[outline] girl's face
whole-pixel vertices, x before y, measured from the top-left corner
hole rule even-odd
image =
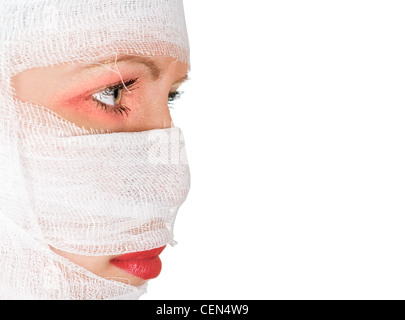
[[[157,129],[168,128],[172,126],[172,121],[169,109],[170,102],[178,97],[180,85],[187,79],[188,65],[180,62],[170,57],[147,57],[131,55],[123,55],[90,64],[74,63],[69,63],[46,67],[29,69],[16,75],[12,79],[16,97],[25,102],[33,102],[52,110],[67,120],[87,129],[109,130],[115,132],[131,131],[136,132]],[[96,274],[102,277],[113,279],[134,285],[143,284],[146,280],[132,275],[109,262],[118,256],[86,256],[69,253],[50,247],[53,251]]]

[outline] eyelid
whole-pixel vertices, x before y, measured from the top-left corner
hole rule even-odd
[[[174,88],[177,87],[177,88],[179,87],[187,81],[190,80],[188,73],[187,74],[176,81],[175,82],[172,87]]]
[[[123,83],[127,83],[126,87],[128,88],[128,82],[135,80],[135,83],[132,83],[131,86],[134,85],[139,82],[139,77],[135,77],[137,78],[133,78],[126,81],[120,80],[112,84],[103,86],[96,89],[87,90],[79,94],[75,97],[67,100],[73,102],[71,103],[76,103],[79,101],[87,100],[91,100],[93,95],[94,94],[113,88],[117,88],[124,85],[123,84]],[[122,88],[125,89],[125,87]]]
[[[93,93],[93,94],[101,92],[108,90],[126,89],[130,91],[130,89],[133,89],[133,86],[138,83],[138,79],[140,78],[134,78],[126,81],[121,81],[115,84],[108,86],[107,86],[103,89],[97,91]]]
[[[129,93],[138,82],[138,78],[134,78],[129,80],[125,82],[120,82],[120,83],[113,86],[110,86],[103,90],[97,91],[98,92],[91,94],[91,98],[97,106],[103,109],[107,112],[113,112],[117,114],[123,115],[124,112],[128,117],[128,113],[130,110],[128,107],[124,106],[120,103],[116,105],[111,105],[102,101],[101,100],[96,98],[95,95],[102,93],[108,90],[110,95],[112,91],[113,93],[117,90],[122,90],[125,88]]]
[[[99,100],[94,97],[96,95],[108,90],[109,91],[122,90],[126,89],[127,92],[129,92],[134,89],[136,89],[134,87],[138,82],[139,77],[135,78],[133,78],[126,81],[121,81],[109,86],[104,87],[104,89],[100,89],[94,92],[93,90],[89,93],[82,95],[83,96],[84,96],[86,100],[92,100],[96,102],[100,102]],[[111,105],[111,107],[115,107],[113,106]]]

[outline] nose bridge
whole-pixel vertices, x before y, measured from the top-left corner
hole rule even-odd
[[[173,90],[173,84],[179,77],[180,70],[182,71],[181,65],[175,61],[169,60],[161,63],[164,65],[158,78],[148,82],[145,82],[141,95],[138,101],[138,105],[133,106],[134,112],[129,113],[129,118],[126,124],[125,131],[144,131],[156,129],[163,129],[173,127],[171,114],[168,104],[168,96],[170,91]]]
[[[152,97],[145,106],[142,110],[136,110],[130,113],[125,124],[125,127],[123,131],[128,131],[132,132],[141,131],[145,131],[157,129],[163,129],[173,127],[171,114],[167,102],[167,97],[163,102],[161,97]]]

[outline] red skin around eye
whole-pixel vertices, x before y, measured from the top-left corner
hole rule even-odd
[[[97,77],[97,81],[86,82],[79,87],[74,87],[70,89],[56,98],[55,101],[53,110],[69,121],[86,128],[105,129],[116,131],[122,131],[135,104],[137,104],[137,95],[126,93],[128,92],[123,92],[126,103],[130,102],[131,107],[129,107],[128,117],[125,112],[121,114],[117,113],[112,110],[109,111],[105,110],[101,107],[93,100],[92,95],[97,92],[104,90],[108,87],[120,82],[121,82],[121,78],[117,75],[112,76],[110,74],[107,76],[103,76]],[[127,81],[125,77],[123,82]]]

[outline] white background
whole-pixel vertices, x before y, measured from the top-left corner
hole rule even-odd
[[[185,92],[173,113],[175,123],[184,131],[192,176],[192,186],[188,199],[179,212],[175,229],[176,246],[167,248],[162,255],[163,269],[159,278],[151,281],[145,299],[405,299],[405,151],[405,85],[405,5],[404,1],[257,0],[184,0],[191,50],[191,80],[182,88]]]

